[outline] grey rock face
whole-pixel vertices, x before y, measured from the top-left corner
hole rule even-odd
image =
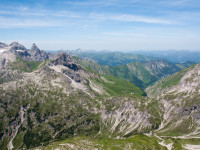
[[[82,80],[82,79],[79,73],[77,73],[71,70],[63,70],[63,73],[70,77],[72,79],[77,82],[81,82]]]
[[[0,42],[0,48],[3,48],[9,46],[7,44],[3,43]]]
[[[57,59],[56,59],[50,62],[54,65],[62,65],[68,68],[68,70],[63,70],[63,73],[72,79],[77,82],[81,82],[82,80],[81,76],[78,71],[82,69],[81,68],[74,59],[70,57],[67,53],[62,53],[58,54],[58,55]]]
[[[22,45],[16,42],[14,42],[10,44],[9,46],[11,46],[10,50],[9,48],[9,52],[10,52],[14,54],[18,57],[22,59],[28,60],[28,59],[30,56],[30,54],[29,54],[27,49]]]
[[[34,42],[31,48],[32,51],[36,51],[39,52],[40,50],[36,45]]]
[[[55,65],[61,65],[65,66],[74,71],[76,71],[80,70],[80,66],[77,65],[77,62],[66,53],[60,53],[62,54],[58,54],[58,58],[52,61],[51,63]]]
[[[32,59],[36,61],[43,61],[49,58],[47,53],[43,51],[42,51],[37,47],[35,43],[34,42],[29,52]]]
[[[194,106],[183,108],[184,109],[180,112],[179,116],[181,116],[181,117],[190,115],[192,112],[197,111],[199,112],[199,107],[196,105],[192,105]]]
[[[13,52],[18,50],[27,51],[27,49],[22,45],[17,42],[13,42],[8,46],[11,46],[10,51]]]

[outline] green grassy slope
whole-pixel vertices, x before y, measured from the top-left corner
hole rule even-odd
[[[147,149],[162,150],[166,150],[166,148],[158,144],[158,143],[157,139],[153,137],[149,137],[144,135],[138,135],[125,139],[94,139],[86,137],[76,137],[61,141],[55,142],[43,147],[40,148],[43,150],[49,150],[58,148],[65,149],[90,149],[107,150],[107,149],[111,150],[132,149],[142,150]]]
[[[51,90],[42,90],[36,85],[29,81],[28,85],[20,88],[6,91],[0,88],[0,103],[1,105],[0,112],[1,110],[0,119],[2,122],[0,124],[0,137],[2,136],[4,131],[9,130],[9,126],[17,121],[20,122],[19,113],[20,107],[24,108],[30,105],[29,109],[25,114],[26,119],[20,127],[15,138],[14,137],[13,144],[16,149],[29,148],[41,145],[49,142],[54,139],[64,139],[74,135],[75,134],[90,136],[95,133],[96,134],[99,130],[99,118],[98,114],[93,113],[93,109],[97,105],[95,101],[90,98],[87,94],[79,92],[73,93],[68,96],[62,92],[62,89],[57,89],[56,87],[52,87]],[[7,142],[11,138],[5,135],[0,144],[0,149],[5,149],[7,146]],[[89,107],[90,108],[83,107],[80,101]]]
[[[105,75],[106,74],[110,74],[109,66],[104,66],[100,65],[93,61],[85,59],[82,59],[75,56],[72,57],[77,61],[78,61],[79,64],[88,70],[92,72],[94,72]]]
[[[38,68],[42,63],[43,63],[45,62],[37,61],[28,61],[18,58],[16,58],[16,61],[12,63],[10,63],[8,64],[8,68],[15,70],[23,71],[24,72],[31,72]]]
[[[146,93],[136,86],[129,82],[125,80],[120,79],[113,76],[108,75],[104,75],[104,77],[102,74],[103,79],[93,78],[92,81],[97,84],[102,86],[105,91],[110,95],[112,96],[115,95],[133,95],[142,96],[146,96]]]
[[[130,82],[143,89],[143,88],[152,83],[158,80],[158,77],[154,75],[150,74],[150,73],[142,64],[138,62],[133,62],[135,63],[130,63],[126,65],[110,67],[110,72],[115,76],[122,79],[128,80]]]

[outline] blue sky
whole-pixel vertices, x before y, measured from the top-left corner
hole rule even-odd
[[[6,0],[8,1],[0,0],[0,41],[2,42],[9,43],[13,41],[17,41],[23,44],[28,48],[31,47],[31,43],[35,43],[42,49],[47,49],[51,50],[62,49],[75,49],[80,48],[84,49],[107,50],[129,50],[166,50],[170,49],[181,50],[200,50],[200,0]]]

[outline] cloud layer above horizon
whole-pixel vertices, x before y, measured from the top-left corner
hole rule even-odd
[[[0,41],[5,42],[18,41],[30,48],[31,43],[37,43],[40,48],[49,50],[58,49],[75,49],[80,48],[84,49],[107,50],[119,50],[123,51],[128,50],[159,50],[176,49],[200,50],[200,0],[142,0],[86,0],[59,0],[55,1],[51,0],[12,0],[8,1],[0,1],[0,32],[1,34]]]

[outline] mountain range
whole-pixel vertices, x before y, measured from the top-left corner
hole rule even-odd
[[[178,63],[176,64],[169,61],[163,59],[151,60],[145,59],[145,61],[140,61],[140,60],[129,63],[123,65],[111,66],[106,65],[106,66],[101,65],[94,61],[89,59],[84,59],[77,57],[74,56],[74,60],[75,58],[81,65],[90,70],[92,70],[99,73],[100,74],[108,75],[112,75],[118,78],[126,80],[141,88],[141,89],[145,89],[146,87],[159,80],[175,73],[176,72],[186,68],[194,64],[193,62]]]
[[[142,50],[125,52],[121,51],[102,51],[88,50],[84,50],[78,49],[76,50],[66,50],[69,54],[80,57],[86,59],[88,59],[96,61],[98,64],[102,65],[106,65],[113,66],[126,64],[132,62],[142,62],[150,60],[164,60],[172,62],[176,64],[177,63],[183,63],[187,62],[200,63],[200,53],[199,51],[179,50],[154,50],[156,51],[150,50],[146,51]]]
[[[164,60],[148,59],[144,56],[141,61],[125,62],[117,65],[99,64],[91,60],[75,57],[63,52],[53,56],[41,50],[34,43],[31,49],[27,49],[21,44],[14,42],[9,45],[0,42],[0,132],[0,149],[97,149],[184,149],[188,149],[188,147],[198,148],[200,135],[200,105],[199,101],[200,91],[200,64],[177,64]]]

